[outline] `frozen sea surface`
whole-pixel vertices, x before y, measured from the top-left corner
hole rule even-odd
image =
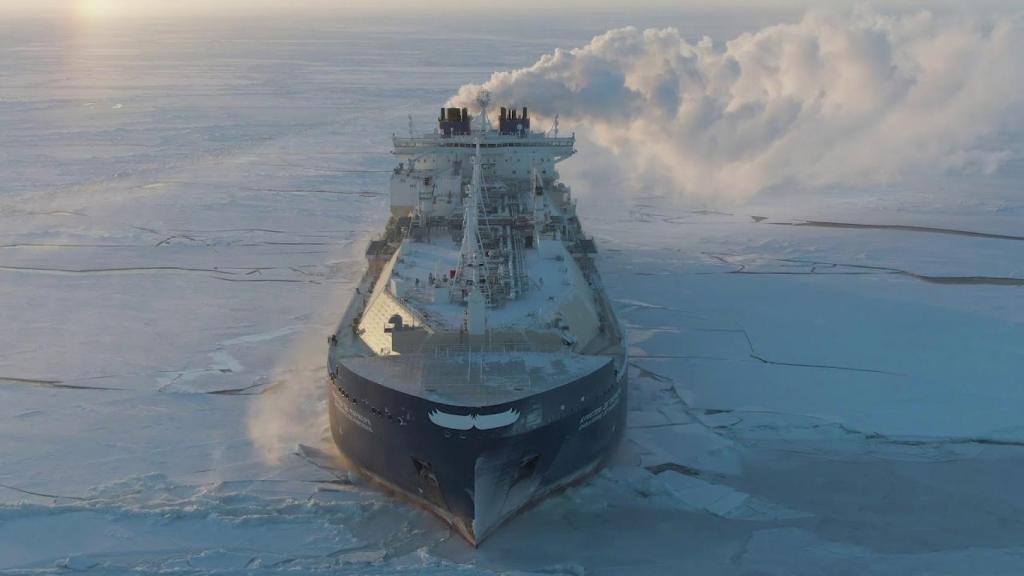
[[[385,220],[389,135],[406,130],[408,114],[423,124],[460,84],[485,79],[493,70],[526,65],[555,46],[572,47],[615,24],[676,25],[689,35],[726,38],[786,15],[682,13],[467,22],[446,28],[438,19],[169,23],[129,26],[77,21],[0,24],[0,493],[0,573],[352,573],[727,574],[1019,574],[1024,568],[1024,286],[1024,214],[1019,161],[990,176],[950,176],[883,189],[805,193],[770,191],[739,207],[690,206],[662,190],[624,194],[596,190],[586,167],[599,154],[584,147],[562,173],[576,187],[587,230],[598,238],[603,275],[632,341],[630,431],[616,462],[592,481],[540,504],[473,551],[432,516],[380,495],[340,468],[327,441],[322,401],[324,341],[361,270],[361,247]]]

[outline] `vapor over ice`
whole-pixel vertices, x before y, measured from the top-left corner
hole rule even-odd
[[[529,105],[532,113],[548,120],[558,113],[564,125],[575,125],[618,159],[615,171],[625,174],[623,181],[667,184],[691,196],[735,202],[774,185],[810,187],[838,184],[876,184],[924,173],[949,170],[991,172],[1008,156],[1008,136],[1020,131],[1024,110],[1024,70],[1018,62],[1024,51],[1024,17],[989,22],[928,13],[894,16],[863,10],[850,13],[809,13],[796,23],[773,25],[717,45],[706,37],[693,44],[674,28],[640,30],[632,27],[610,30],[581,48],[555,50],[530,67],[495,73],[484,85],[465,84],[449,104],[473,107],[480,87],[490,91],[494,105]]]

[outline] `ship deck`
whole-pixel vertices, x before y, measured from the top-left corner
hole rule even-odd
[[[403,240],[390,281],[394,281],[394,288],[405,303],[416,309],[430,325],[437,329],[456,330],[462,325],[465,315],[465,305],[451,301],[447,285],[435,286],[430,281],[431,277],[441,278],[458,268],[460,244],[451,240],[445,228],[435,233],[429,241]],[[545,256],[540,250],[531,248],[523,251],[524,265],[529,279],[528,286],[523,286],[518,298],[504,302],[502,306],[488,309],[487,322],[490,329],[524,329],[539,327],[559,305],[560,300],[571,290],[589,290],[588,286],[572,286],[567,266],[575,264],[566,261],[568,256],[563,249],[553,250]],[[561,247],[561,241],[548,240],[552,245],[556,243]]]
[[[461,406],[481,406],[501,404],[556,388],[595,371],[611,361],[611,357],[558,353],[522,352],[475,352],[471,349],[452,346],[443,351],[427,354],[411,354],[383,357],[350,357],[342,360],[347,368],[362,377],[401,392],[446,404]]]

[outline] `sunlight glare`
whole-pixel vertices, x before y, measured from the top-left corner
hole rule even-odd
[[[109,17],[115,14],[118,2],[115,0],[77,0],[75,4],[75,12],[77,16],[88,19],[100,19]]]

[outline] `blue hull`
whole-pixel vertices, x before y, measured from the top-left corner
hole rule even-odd
[[[440,403],[398,391],[359,375],[346,367],[343,359],[331,368],[329,409],[331,433],[343,456],[367,476],[437,513],[475,546],[507,519],[543,497],[596,471],[610,457],[625,431],[626,409],[626,379],[610,360],[599,368],[556,388],[505,403],[485,406],[462,406]],[[514,415],[515,422],[505,425],[473,425],[494,414]],[[436,417],[440,413],[448,415],[448,422]]]

